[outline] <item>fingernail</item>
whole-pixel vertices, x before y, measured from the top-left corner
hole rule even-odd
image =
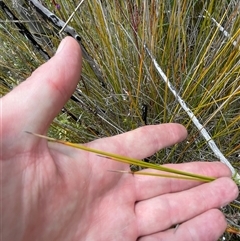
[[[65,44],[66,40],[64,39],[63,39],[60,44],[56,52],[56,55],[60,53],[62,50]]]

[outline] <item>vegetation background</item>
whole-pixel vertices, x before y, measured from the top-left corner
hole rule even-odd
[[[202,160],[211,161],[217,160],[206,142],[161,78],[158,74],[144,47],[145,44],[154,56],[171,83],[209,133],[224,155],[239,172],[240,168],[240,22],[240,4],[238,0],[207,1],[187,0],[113,0],[109,1],[91,0],[80,1],[72,0],[60,0],[56,1],[46,0],[40,2],[53,13],[65,22],[74,13],[68,25],[74,28],[81,39],[81,43],[85,50],[85,58],[81,78],[74,94],[55,119],[49,131],[49,136],[73,142],[87,142],[97,138],[114,135],[131,130],[144,125],[175,122],[185,125],[189,133],[187,140],[180,144],[163,150],[148,158],[149,163],[177,163]],[[34,69],[46,61],[46,55],[53,56],[60,41],[66,34],[37,12],[28,1],[21,0],[0,1],[1,6],[6,5],[17,19],[10,19],[4,9],[0,7],[0,94],[4,95],[28,77]],[[228,205],[223,211],[233,226],[240,228],[240,210]],[[227,231],[221,240],[240,240],[239,235]],[[37,43],[33,43],[24,33],[22,27],[28,29]],[[81,6],[75,11],[77,5]]]

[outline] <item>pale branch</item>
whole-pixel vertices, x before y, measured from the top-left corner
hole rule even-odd
[[[237,40],[232,40],[232,39],[232,37],[224,28],[221,24],[217,22],[217,20],[212,17],[211,16],[209,12],[205,9],[205,11],[211,19],[214,24],[218,27],[219,31],[223,33],[223,34],[226,38],[231,39],[232,41],[232,45],[235,47],[238,47],[240,49],[237,45],[238,45],[239,39]]]
[[[33,5],[36,10],[43,18],[44,19],[46,19],[52,23],[55,27],[61,31],[65,32],[67,35],[71,36],[75,39],[76,39],[80,46],[81,47],[84,59],[88,62],[96,76],[100,82],[103,87],[106,88],[106,85],[99,67],[95,60],[90,56],[81,41],[81,38],[77,33],[75,29],[68,25],[62,20],[56,16],[56,15],[46,8],[37,0],[29,0],[29,2]]]
[[[34,36],[32,34],[21,22],[7,6],[3,1],[0,1],[0,6],[5,14],[6,14],[6,16],[11,22],[15,24],[18,29],[19,33],[20,33],[25,36],[40,53],[46,60],[50,59],[50,57],[48,54],[41,46],[36,40]]]
[[[236,171],[231,164],[222,153],[217,146],[212,138],[204,127],[199,121],[192,111],[189,108],[185,102],[179,95],[163,71],[150,51],[145,44],[144,47],[147,53],[150,57],[153,63],[155,68],[160,76],[168,87],[171,92],[175,97],[180,105],[185,110],[189,117],[197,128],[206,141],[208,145],[211,149],[215,155],[220,161],[228,166],[232,173],[232,174],[237,182],[240,182],[240,176]]]

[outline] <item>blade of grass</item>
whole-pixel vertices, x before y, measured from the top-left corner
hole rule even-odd
[[[152,176],[160,177],[171,178],[187,180],[201,181],[204,182],[211,182],[208,180],[203,180],[199,178],[190,177],[186,176],[178,175],[172,175],[166,174],[154,173],[139,171],[132,171],[116,170],[108,170],[111,172],[121,173],[137,175]]]
[[[111,159],[117,161],[128,164],[130,164],[143,167],[145,168],[149,168],[162,171],[176,174],[192,178],[195,178],[199,180],[207,182],[215,180],[215,178],[202,175],[196,174],[191,173],[170,168],[165,166],[152,164],[153,163],[148,163],[141,160],[133,159],[135,158],[125,157],[120,155],[107,152],[95,149],[82,145],[74,143],[59,140],[42,135],[26,131],[26,133],[34,135],[34,136],[42,138],[52,142],[60,143],[61,144],[79,149],[97,154]]]
[[[68,19],[65,23],[64,25],[59,32],[60,35],[64,30],[67,25],[68,25],[72,18],[73,18],[74,14],[76,14],[77,11],[80,7],[84,1],[85,0],[80,1],[80,2],[73,12],[72,13]]]

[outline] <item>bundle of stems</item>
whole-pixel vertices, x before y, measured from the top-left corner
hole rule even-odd
[[[149,168],[167,173],[171,173],[169,174],[156,173],[144,172],[135,172],[129,171],[113,170],[109,170],[112,171],[126,173],[133,173],[139,175],[145,175],[163,177],[182,179],[189,180],[193,180],[197,181],[206,182],[214,181],[216,178],[192,173],[175,169],[167,167],[162,165],[158,165],[146,162],[132,158],[123,156],[116,154],[88,147],[84,145],[64,141],[42,135],[35,133],[29,132],[27,131],[26,133],[34,135],[34,136],[42,138],[52,142],[58,143],[85,151],[91,152],[103,157],[106,157],[114,161],[116,161],[131,165],[133,165],[145,168]]]

